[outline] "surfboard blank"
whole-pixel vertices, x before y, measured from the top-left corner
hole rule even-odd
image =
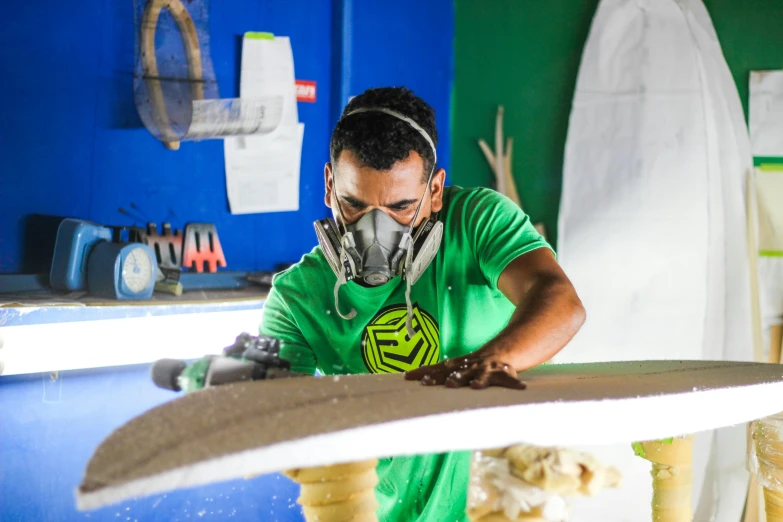
[[[480,391],[421,386],[418,382],[405,381],[400,375],[370,375],[291,379],[249,382],[215,387],[178,398],[137,417],[115,431],[96,449],[76,494],[79,509],[91,509],[139,496],[293,468],[318,466],[392,456],[498,447],[522,442],[552,446],[619,443],[662,438],[746,422],[783,410],[783,369],[778,365],[700,361],[628,362],[541,366],[522,375],[529,387],[523,391],[494,388]]]

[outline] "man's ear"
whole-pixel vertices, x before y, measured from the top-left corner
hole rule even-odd
[[[324,167],[325,187],[325,195],[324,202],[327,207],[331,208],[332,195],[333,187],[333,181],[332,164],[329,162],[327,162]]]
[[[437,213],[442,209],[443,203],[443,193],[446,173],[444,169],[441,168],[434,173],[432,179],[430,187],[431,195],[431,209],[433,213]]]

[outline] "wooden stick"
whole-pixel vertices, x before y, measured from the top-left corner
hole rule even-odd
[[[755,193],[756,187],[753,167],[746,172],[746,196],[745,200],[746,212],[746,228],[750,283],[751,305],[751,312],[754,360],[759,363],[763,361],[762,321],[761,317],[757,259],[758,255],[756,240],[756,231],[758,215]],[[755,476],[751,473],[746,501],[744,522],[763,522],[766,518],[764,504],[761,500],[761,490]],[[780,363],[780,349],[777,350],[777,359],[773,361],[773,350],[771,349],[768,358],[769,362]],[[749,445],[753,442],[748,440]]]
[[[771,326],[770,333],[770,344],[768,362],[774,364],[780,364],[781,360],[781,352],[783,349],[783,325],[778,324]]]
[[[521,208],[522,206],[512,174],[513,148],[513,138],[510,137],[505,140],[505,150],[504,147],[504,137],[503,132],[504,110],[504,106],[499,106],[496,114],[495,135],[495,149],[494,153],[483,139],[478,140],[478,144],[489,164],[494,175],[496,183],[496,190],[509,198]]]
[[[512,173],[513,140],[513,137],[508,137],[506,143],[504,161],[504,170],[505,182],[508,193],[507,196],[521,208],[522,206],[517,188]]]
[[[478,142],[480,148],[484,154],[485,157],[490,165],[491,169],[494,175],[496,167],[493,153],[486,142],[482,139],[479,139]]]
[[[168,10],[178,26],[183,42],[183,46],[185,50],[192,95],[192,100],[200,100],[204,98],[203,82],[203,64],[195,25],[189,13],[181,0],[149,0],[145,6],[142,17],[141,38],[141,52],[143,77],[146,84],[155,121],[162,134],[164,146],[171,150],[179,149],[179,138],[174,131],[167,113],[157,62],[155,47],[155,35],[160,14],[163,9]]]
[[[747,495],[745,509],[745,513],[743,518],[743,522],[764,522],[765,517],[759,510],[759,505],[760,505],[758,493],[761,491],[756,480],[755,474],[751,473]]]
[[[746,174],[746,211],[748,255],[750,278],[751,310],[754,354],[754,361],[763,362],[763,342],[758,273],[758,252],[756,239],[757,219],[757,209],[755,193],[756,188],[754,171],[751,167]]]
[[[505,161],[503,147],[504,142],[503,137],[503,126],[504,110],[503,106],[499,106],[496,114],[495,137],[495,145],[496,149],[495,160],[495,166],[494,170],[496,178],[496,184],[498,192],[508,196],[508,188],[506,185],[506,179],[504,171],[504,167]]]

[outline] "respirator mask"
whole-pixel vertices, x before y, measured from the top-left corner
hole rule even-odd
[[[371,286],[378,286],[386,283],[398,275],[406,282],[407,328],[409,337],[413,335],[410,290],[437,254],[443,236],[443,224],[437,220],[437,216],[429,218],[414,230],[415,224],[431,183],[437,159],[434,143],[428,134],[413,120],[395,111],[383,108],[363,108],[348,113],[344,118],[363,112],[381,112],[405,121],[423,136],[433,151],[433,164],[427,180],[425,190],[409,225],[401,225],[381,210],[373,209],[355,223],[346,226],[339,199],[335,191],[336,204],[343,224],[338,226],[332,218],[317,221],[314,226],[321,247],[327,261],[337,277],[334,292],[336,312],[344,319],[352,319],[357,313],[352,309],[346,316],[339,309],[339,287],[351,280],[358,279]]]

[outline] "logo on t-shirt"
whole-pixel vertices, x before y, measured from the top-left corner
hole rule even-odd
[[[406,326],[407,309],[405,305],[392,305],[381,310],[365,328],[362,338],[362,355],[365,365],[371,373],[391,373],[404,372],[423,366],[438,363],[440,355],[439,328],[434,318],[415,303],[413,307],[412,325],[414,332],[413,338],[408,337]]]

